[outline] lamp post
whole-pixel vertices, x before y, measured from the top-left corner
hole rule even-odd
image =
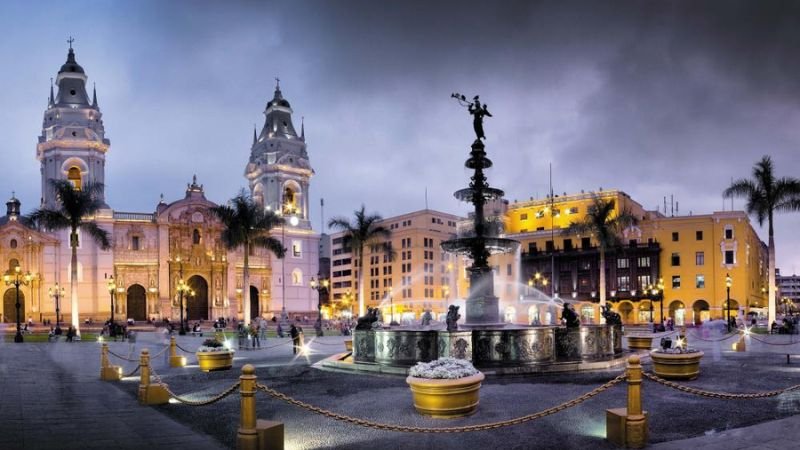
[[[316,332],[318,337],[320,337],[324,335],[322,328],[321,313],[322,299],[323,291],[327,291],[329,284],[329,280],[322,278],[318,272],[317,277],[319,281],[312,276],[310,283],[310,287],[318,292],[318,316],[315,325]]]
[[[184,293],[188,293],[192,290],[185,282],[182,277],[182,269],[181,271],[181,277],[178,282],[177,289],[179,296],[180,322],[179,335],[186,335],[186,329],[184,325]]]
[[[60,298],[65,295],[65,289],[56,282],[55,286],[49,289],[48,292],[50,296],[55,302],[56,320],[56,325],[55,332],[56,336],[61,334],[60,321]]]
[[[653,291],[654,298],[659,301],[660,311],[660,316],[659,314],[661,324],[663,324],[663,295],[664,287],[663,278],[659,278],[658,282]]]
[[[23,276],[20,266],[16,266],[12,272],[4,274],[4,281],[7,286],[14,285],[16,292],[16,301],[15,305],[16,313],[16,332],[14,340],[15,343],[22,343],[24,340],[21,332],[20,311],[21,306],[19,297],[20,293],[19,288],[21,284],[26,286],[32,281],[32,275],[27,271]]]
[[[282,289],[282,302],[281,321],[281,325],[284,329],[288,327],[288,315],[286,309],[286,278],[285,265],[286,255],[281,260],[282,281],[281,285]],[[285,220],[281,227],[282,233],[282,244],[286,250],[286,224]],[[289,223],[292,227],[299,225],[299,220],[297,216],[291,215],[289,219]]]
[[[110,297],[110,310],[109,329],[113,331],[114,319],[115,319],[114,314],[114,304],[116,289],[116,285],[114,281],[113,275],[111,275],[107,282],[107,287]]]
[[[727,330],[729,334],[731,331],[730,308],[730,291],[732,284],[732,278],[729,273],[726,276],[726,298],[727,320]]]

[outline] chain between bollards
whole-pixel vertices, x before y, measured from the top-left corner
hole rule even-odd
[[[774,397],[784,393],[794,391],[800,389],[800,384],[777,390],[752,393],[738,393],[716,392],[690,387],[666,380],[650,373],[643,373],[643,376],[652,381],[683,392],[705,397],[730,400],[754,399]]]

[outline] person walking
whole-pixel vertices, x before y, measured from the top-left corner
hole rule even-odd
[[[300,342],[300,333],[295,324],[292,324],[290,330],[290,335],[292,339],[293,343],[293,354],[297,354],[299,350]]]

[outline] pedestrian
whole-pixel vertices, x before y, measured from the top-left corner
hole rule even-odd
[[[278,323],[277,326],[276,332],[278,337],[282,338],[284,337],[284,333],[282,327],[280,323]]]
[[[71,325],[70,325],[67,332],[66,339],[67,342],[73,342],[73,338],[75,334],[75,330],[73,326]]]
[[[300,340],[300,332],[297,327],[293,324],[292,323],[290,330],[290,335],[292,339],[293,343],[293,354],[297,354],[299,350]]]

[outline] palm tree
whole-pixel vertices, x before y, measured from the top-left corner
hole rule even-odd
[[[391,259],[393,255],[391,246],[387,244],[392,234],[390,230],[379,223],[383,218],[377,214],[366,214],[364,204],[360,209],[355,211],[355,219],[352,223],[347,217],[333,217],[327,225],[332,228],[344,231],[343,242],[343,247],[349,247],[355,251],[358,263],[358,295],[359,315],[363,316],[365,312],[364,291],[364,263],[363,257],[365,246],[380,244]]]
[[[722,193],[726,197],[741,197],[747,199],[746,209],[748,213],[755,216],[761,227],[766,219],[768,223],[769,251],[768,273],[769,277],[768,306],[768,323],[773,323],[776,318],[776,306],[775,301],[776,287],[775,250],[773,224],[773,212],[796,211],[800,210],[800,180],[791,177],[775,178],[773,164],[769,156],[764,156],[754,165],[752,173],[753,179],[742,179],[736,180]]]
[[[619,236],[622,230],[636,222],[635,217],[627,210],[616,211],[616,202],[613,198],[607,200],[596,195],[583,220],[579,222],[572,222],[562,234],[576,235],[591,235],[598,242],[600,261],[600,275],[599,290],[601,307],[606,306],[606,271],[605,254],[608,249],[616,247],[620,244]]]
[[[286,250],[281,241],[268,235],[273,228],[284,224],[284,220],[273,212],[262,208],[257,205],[251,196],[242,190],[239,194],[230,200],[227,205],[221,205],[211,208],[212,213],[223,223],[224,227],[221,237],[227,249],[232,250],[241,247],[244,255],[243,266],[243,300],[244,322],[246,326],[251,320],[249,277],[249,253],[254,248],[265,248],[269,250],[279,258],[283,258]]]
[[[71,181],[50,179],[49,182],[56,194],[57,205],[54,209],[42,208],[34,210],[28,217],[35,226],[49,230],[70,229],[71,262],[70,267],[71,309],[71,323],[75,327],[76,333],[80,337],[78,289],[77,284],[78,267],[77,249],[79,245],[78,229],[89,235],[101,249],[108,250],[111,246],[108,232],[98,226],[96,222],[91,219],[104,205],[99,194],[104,190],[101,183],[88,182],[78,189]]]

